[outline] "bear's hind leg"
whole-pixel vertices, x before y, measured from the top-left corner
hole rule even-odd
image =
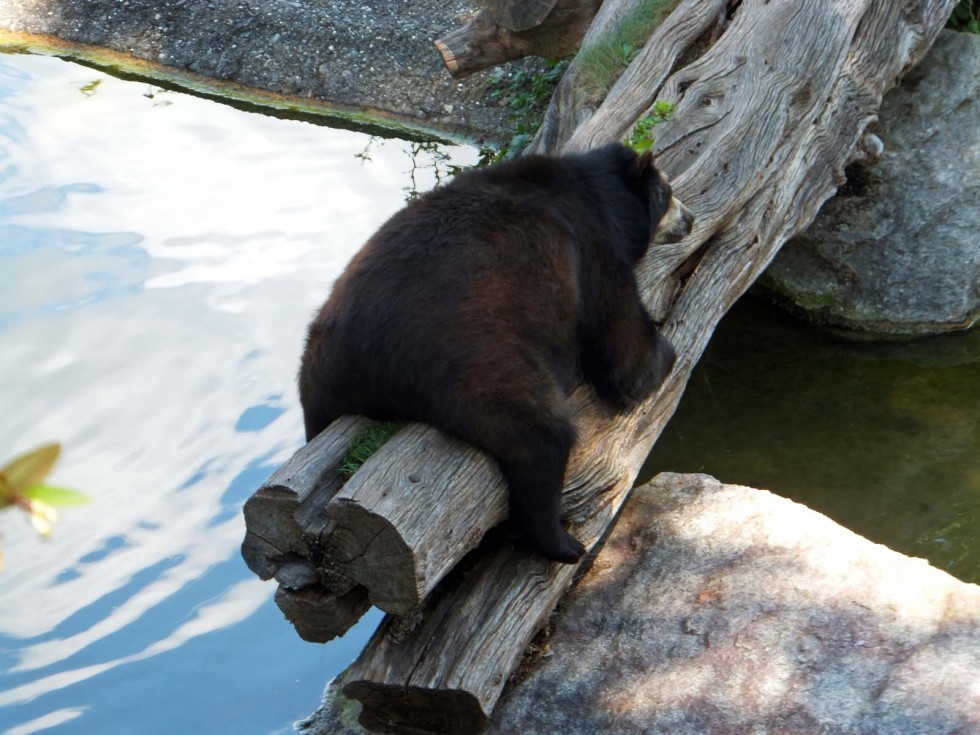
[[[562,527],[560,520],[560,500],[568,458],[575,436],[574,429],[568,423],[531,427],[515,433],[520,451],[496,457],[509,487],[509,512],[512,525],[533,547],[547,558],[564,563],[575,563],[585,553],[585,547]]]

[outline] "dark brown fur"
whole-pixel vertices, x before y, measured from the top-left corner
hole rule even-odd
[[[563,158],[531,157],[465,173],[406,207],[384,224],[348,266],[310,328],[300,374],[300,392],[309,440],[344,413],[427,422],[486,451],[497,460],[509,485],[511,523],[549,559],[576,561],[585,549],[560,526],[559,500],[567,459],[575,437],[567,395],[583,375],[607,401],[624,408],[644,398],[661,383],[675,361],[672,347],[657,331],[639,300],[633,267],[646,250],[672,200],[669,186],[647,156],[639,157],[623,146],[613,145],[585,154]],[[686,213],[680,234],[690,231],[690,216]]]

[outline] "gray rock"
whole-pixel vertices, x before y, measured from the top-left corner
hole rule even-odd
[[[885,145],[878,164],[858,162],[848,168],[848,184],[827,203],[806,233],[788,242],[759,282],[761,288],[790,309],[815,322],[851,330],[902,336],[910,336],[968,328],[980,318],[980,59],[980,36],[943,30],[927,57],[884,97],[877,133]]]
[[[593,735],[600,733],[660,735],[773,734],[953,735],[980,732],[980,587],[963,583],[921,560],[909,558],[860,537],[812,510],[764,491],[722,484],[707,476],[664,474],[636,491],[590,571],[563,601],[546,641],[540,641],[495,709],[487,735]],[[302,726],[307,735],[363,735],[355,721],[358,706],[344,699],[332,684],[324,708]]]

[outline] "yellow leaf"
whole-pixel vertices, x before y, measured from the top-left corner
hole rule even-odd
[[[41,485],[53,467],[61,452],[61,443],[50,443],[37,448],[16,458],[0,469],[0,475],[6,485],[6,493],[13,495],[18,495],[28,488],[37,485]]]

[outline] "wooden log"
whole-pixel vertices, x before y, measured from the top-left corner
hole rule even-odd
[[[321,539],[323,557],[335,565],[338,571],[369,590],[372,603],[386,612],[404,615],[416,609],[434,586],[468,551],[476,547],[485,532],[506,518],[506,486],[495,463],[483,453],[428,426],[414,423],[401,431],[365,462],[325,508],[331,524]]]
[[[725,21],[726,0],[684,0],[652,33],[637,57],[618,78],[609,81],[614,85],[608,89],[597,77],[587,50],[606,44],[628,16],[641,11],[645,0],[621,0],[602,6],[582,43],[583,53],[573,59],[553,95],[541,125],[525,152],[542,154],[585,149],[596,146],[587,131],[595,129],[604,131],[609,140],[623,139],[629,127],[651,106],[664,81],[682,55],[696,48],[699,40],[717,31]],[[602,124],[606,116],[617,114],[620,130]],[[583,130],[574,145],[565,145],[581,126]],[[600,104],[604,116],[588,125]]]
[[[427,732],[460,735],[480,732],[517,660],[536,632],[547,622],[548,616],[577,571],[577,566],[550,562],[505,542],[492,552],[483,554],[472,568],[459,568],[427,601],[418,627],[407,633],[405,620],[389,615],[345,677],[344,694],[362,703],[361,724],[372,732]],[[579,451],[573,483],[600,486],[602,498],[594,513],[584,513],[582,523],[572,523],[569,528],[590,550],[599,540],[632,485],[633,476],[621,472],[633,452],[611,453],[613,460],[597,468],[583,465],[585,454]],[[576,399],[588,402],[588,391],[579,391]],[[600,431],[609,425],[599,421],[589,424]],[[602,443],[599,436],[591,436],[590,446]]]
[[[529,55],[558,59],[575,52],[602,0],[557,0],[547,3],[531,3],[527,0],[514,0],[506,3],[484,2],[487,7],[480,11],[464,26],[447,33],[434,42],[452,76],[458,78],[485,68]],[[521,13],[519,6],[534,5],[533,12]]]
[[[293,625],[300,637],[308,642],[325,643],[343,634],[369,610],[371,605],[366,591],[363,587],[355,587],[345,594],[338,595],[316,584],[293,590],[281,584],[275,593],[275,600],[279,608]]]
[[[337,471],[353,440],[374,424],[370,420],[356,415],[342,418],[297,452],[273,474],[265,484],[245,502],[244,511],[247,532],[242,547],[242,556],[251,570],[263,580],[270,579],[284,562],[296,556],[310,557],[312,544],[317,543],[324,524],[326,505],[343,484],[343,479]]]
[[[628,414],[612,418],[585,388],[575,392],[581,437],[566,478],[567,492],[575,496],[572,530],[591,545],[618,509],[644,457],[674,409],[690,373],[721,316],[763,270],[783,242],[807,225],[840,180],[852,149],[876,113],[883,92],[926,52],[954,5],[954,0],[914,0],[900,4],[858,0],[805,0],[789,3],[743,0],[727,30],[698,60],[669,76],[663,86],[647,94],[678,103],[675,118],[663,128],[656,147],[660,163],[675,182],[675,191],[699,217],[695,230],[683,244],[653,251],[638,272],[641,290],[651,301],[667,305],[665,332],[678,350],[678,364],[658,394]],[[534,629],[544,620],[574,572],[505,548],[449,583],[427,601],[414,631],[387,620],[346,676],[344,692],[363,703],[361,721],[367,727],[388,732],[477,733]],[[612,140],[625,127],[611,109],[603,127],[594,131],[589,141]],[[686,3],[687,13],[714,6]],[[682,276],[677,267],[687,260]]]

